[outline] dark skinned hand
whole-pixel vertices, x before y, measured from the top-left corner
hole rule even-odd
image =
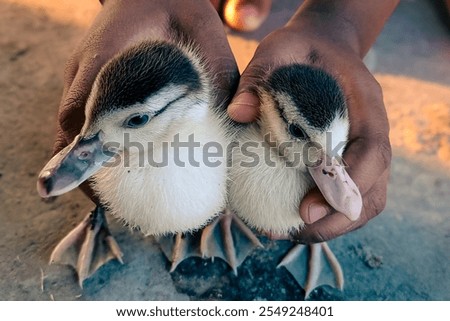
[[[267,78],[270,71],[278,67],[294,63],[307,64],[322,68],[337,79],[341,86],[347,99],[350,123],[349,141],[343,157],[348,166],[347,171],[359,188],[363,198],[363,208],[360,218],[352,223],[344,214],[337,212],[328,204],[317,188],[308,193],[302,201],[300,207],[300,215],[307,227],[297,235],[290,236],[296,241],[302,243],[313,243],[327,241],[364,225],[384,209],[391,156],[391,150],[389,140],[389,127],[380,86],[362,62],[361,53],[345,41],[333,36],[333,32],[320,34],[320,28],[315,28],[307,22],[307,18],[302,18],[301,23],[292,22],[266,37],[260,44],[247,68],[242,74],[237,92],[227,112],[235,121],[246,122],[254,121],[258,117],[259,101],[255,89],[260,81]],[[347,28],[346,22],[341,25],[334,24],[335,28]]]
[[[342,213],[335,213],[317,190],[310,192],[300,205],[300,214],[308,227],[296,238],[299,242],[308,243],[328,240],[364,225],[384,208],[390,160],[389,129],[380,88],[361,61],[368,45],[362,47],[359,51],[338,37],[333,38],[334,32],[324,33],[312,23],[310,27],[298,26],[294,22],[275,32],[261,43],[252,61],[242,76],[235,100],[228,110],[234,120],[244,122],[253,121],[257,117],[259,102],[253,90],[260,79],[265,79],[270,68],[294,62],[306,63],[318,65],[336,77],[341,84],[348,99],[351,126],[349,143],[344,158],[349,166],[349,173],[359,187],[363,196],[364,208],[359,220],[351,223]],[[216,87],[220,89],[219,98],[225,100],[230,97],[238,78],[237,68],[220,21],[214,8],[207,0],[191,0],[187,1],[163,0],[148,1],[144,0],[105,0],[104,6],[85,37],[67,64],[64,91],[59,111],[57,140],[55,146],[55,153],[68,145],[79,132],[84,120],[84,106],[95,78],[101,67],[116,54],[136,42],[146,39],[167,39],[175,31],[188,35],[193,39],[210,62],[212,72],[216,74]],[[366,12],[377,12],[366,7],[382,6],[389,2],[394,3],[399,1],[387,0],[366,4],[353,0],[340,1],[345,10],[360,7]],[[95,197],[86,183],[81,187],[94,202]],[[330,7],[330,1],[308,1],[320,6]],[[380,31],[379,23],[369,25],[374,35]],[[354,9],[351,16],[362,16],[361,21],[367,25],[365,18]],[[378,14],[382,23],[386,14]],[[302,18],[303,24],[308,25],[308,19]],[[371,43],[372,35],[365,41]],[[324,12],[320,7],[318,12]],[[342,26],[334,25],[336,29]]]

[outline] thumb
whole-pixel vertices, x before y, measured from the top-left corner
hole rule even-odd
[[[234,120],[238,122],[245,123],[255,121],[259,114],[260,101],[257,92],[257,88],[263,77],[261,68],[253,67],[252,62],[243,73],[240,78],[239,84],[235,95],[228,107],[228,115]]]

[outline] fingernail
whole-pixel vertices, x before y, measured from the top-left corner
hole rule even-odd
[[[252,93],[248,92],[243,92],[239,94],[232,100],[231,105],[235,105],[246,106],[253,108],[257,108],[259,105],[259,100],[258,96]]]
[[[246,93],[244,92],[235,97],[230,104],[228,108],[228,112],[231,118],[238,121],[243,122],[249,122],[253,121],[257,118],[259,111],[259,98],[255,95],[251,93]]]
[[[310,222],[308,223],[313,223],[326,216],[328,212],[326,208],[322,205],[320,204],[314,203],[310,205],[308,209],[308,213]]]

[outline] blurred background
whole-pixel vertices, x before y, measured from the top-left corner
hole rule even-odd
[[[279,259],[289,247],[289,242],[262,241],[267,249],[255,251],[238,270],[239,276],[235,277],[225,263],[218,259],[213,262],[194,258],[182,263],[174,273],[168,274],[169,264],[154,240],[128,230],[111,218],[112,231],[123,251],[125,264],[110,262],[85,282],[83,290],[78,287],[74,270],[65,266],[47,266],[52,248],[92,209],[92,204],[77,190],[61,197],[49,204],[41,201],[35,189],[36,176],[51,155],[55,132],[56,113],[62,92],[64,64],[101,7],[97,0],[66,0],[52,1],[24,0],[0,0],[0,300],[290,300],[302,300],[304,294],[285,269],[276,269]],[[402,0],[369,54],[368,64],[382,87],[391,127],[391,141],[394,151],[387,207],[384,212],[361,229],[332,241],[330,245],[343,265],[346,281],[344,293],[325,287],[317,289],[312,295],[313,300],[450,300],[450,33],[448,17],[443,9],[443,0]],[[275,0],[269,17],[257,31],[244,34],[228,31],[231,45],[241,70],[246,66],[260,40],[271,31],[283,25],[298,7],[301,1]]]

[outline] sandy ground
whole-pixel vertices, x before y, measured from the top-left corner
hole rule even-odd
[[[61,94],[64,63],[100,7],[96,1],[51,1],[44,5],[32,0],[0,0],[0,220],[0,300],[166,300],[212,299],[227,300],[303,300],[303,292],[284,269],[274,269],[289,243],[263,241],[267,249],[257,251],[238,269],[239,277],[235,276],[222,261],[187,260],[171,275],[168,271],[168,263],[153,239],[131,232],[112,220],[112,231],[125,254],[125,265],[112,261],[85,282],[83,291],[78,287],[74,271],[68,266],[47,266],[51,251],[58,241],[84,217],[93,205],[78,191],[70,192],[49,205],[41,201],[35,189],[36,175],[50,157],[55,131],[55,116]],[[450,33],[439,20],[431,0],[404,0],[396,11],[375,45],[372,57],[373,70],[383,89],[391,126],[391,138],[394,154],[387,206],[385,212],[361,229],[329,243],[342,263],[346,277],[345,291],[341,293],[325,287],[313,292],[312,299],[377,300],[450,300],[450,173]],[[241,68],[249,60],[258,41],[268,32],[286,21],[295,9],[294,1],[278,0],[270,18],[259,31],[245,36],[230,33],[230,40]]]

